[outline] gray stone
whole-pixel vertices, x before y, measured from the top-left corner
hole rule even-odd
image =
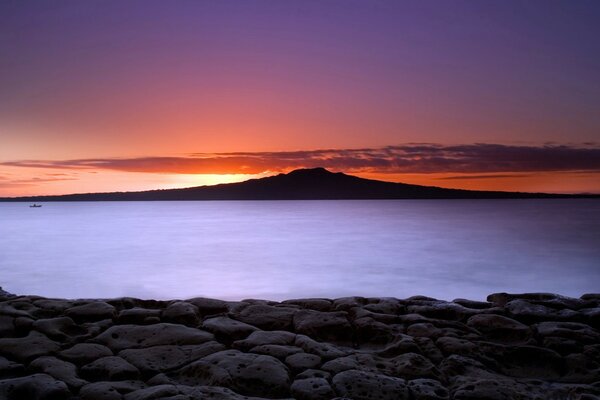
[[[325,378],[314,378],[300,379],[293,382],[291,386],[291,393],[294,398],[300,400],[329,400],[335,397],[335,394],[329,383]]]
[[[58,318],[46,319],[40,319],[34,322],[31,328],[44,334],[54,340],[61,341],[65,341],[73,337],[86,335],[87,331],[83,328],[79,326],[69,317],[56,317]]]
[[[303,352],[301,351],[303,350],[295,346],[279,345],[262,345],[251,348],[249,351],[251,353],[269,355],[279,359],[283,360],[290,355]]]
[[[140,349],[129,349],[121,351],[118,355],[136,367],[144,374],[152,374],[177,368],[213,353],[227,349],[223,344],[212,341],[197,345],[180,345],[182,346],[170,345],[156,346]]]
[[[147,324],[156,321],[156,319],[160,319],[160,316],[162,311],[158,309],[150,309],[135,307],[130,309],[125,309],[119,312],[117,319],[117,322],[121,324]]]
[[[259,330],[256,327],[227,317],[221,316],[207,319],[202,324],[202,328],[214,334],[219,340],[228,341],[233,341],[243,339],[245,338],[253,332]]]
[[[291,345],[295,343],[296,334],[285,331],[253,331],[246,339],[236,341],[231,345],[235,348],[247,351],[256,346],[269,345]]]
[[[0,356],[0,379],[12,378],[15,377],[20,376],[25,372],[25,368],[23,364],[13,362],[9,360],[4,357]]]
[[[213,386],[232,386],[232,379],[230,373],[224,368],[209,362],[201,360],[197,360],[175,371],[169,373],[164,376],[169,383],[174,383],[192,386],[204,386],[208,385]]]
[[[57,358],[49,356],[44,356],[34,360],[30,364],[30,368],[37,371],[45,373],[57,379],[66,383],[69,387],[77,389],[87,384],[88,382],[80,378],[77,373],[77,369],[75,365],[71,363],[57,359]]]
[[[431,379],[416,379],[408,382],[408,386],[412,396],[412,400],[449,400],[449,392],[439,381]]]
[[[169,305],[162,313],[162,319],[167,322],[177,323],[182,324],[188,326],[197,326],[199,322],[199,312],[198,307],[190,303],[186,302],[176,302]]]
[[[170,396],[174,396],[180,394],[179,390],[176,386],[172,385],[160,385],[137,390],[129,393],[124,396],[124,400],[154,400],[165,399]]]
[[[478,330],[480,332],[487,338],[504,342],[521,342],[530,338],[532,334],[531,329],[527,326],[513,319],[499,315],[487,314],[481,314],[470,317],[467,323],[468,326]]]
[[[222,368],[228,372],[232,379],[232,389],[246,395],[252,395],[269,397],[282,396],[289,395],[290,378],[287,367],[276,358],[264,355],[247,354],[234,350],[228,350],[209,355],[201,360],[205,362]]]
[[[410,399],[410,393],[405,381],[402,379],[364,371],[349,370],[340,373],[334,376],[332,381],[333,387],[338,395],[354,400],[370,400],[374,399],[387,400],[406,400]]]
[[[0,337],[3,338],[10,337],[14,335],[15,335],[14,317],[5,315],[0,315]]]
[[[116,315],[115,307],[107,303],[100,301],[93,301],[88,303],[72,307],[65,311],[65,315],[72,318],[77,321],[98,321],[106,319],[113,319]]]
[[[343,312],[319,312],[311,310],[300,310],[294,316],[294,330],[298,333],[306,335],[317,340],[336,341],[345,341],[347,342],[352,340],[352,328],[347,318],[347,313]]]
[[[322,298],[307,298],[305,299],[294,299],[283,301],[282,304],[288,304],[300,306],[301,308],[314,310],[317,311],[331,311],[333,304],[331,300]]]
[[[79,343],[68,349],[64,350],[59,353],[59,356],[64,359],[77,365],[87,364],[99,358],[105,357],[114,355],[108,347],[99,344],[89,343]]]
[[[328,343],[322,343],[315,340],[307,336],[303,335],[297,335],[294,344],[298,347],[302,348],[305,352],[317,355],[323,359],[328,360],[344,356],[348,354],[348,352],[333,345]]]
[[[296,372],[301,371],[306,369],[310,369],[317,368],[321,363],[321,357],[315,355],[302,352],[303,353],[299,353],[293,354],[285,358],[285,364],[290,367],[292,371]]]
[[[247,307],[237,314],[233,315],[233,318],[264,330],[291,330],[293,317],[297,309],[288,307],[273,306],[264,304],[255,304]]]
[[[107,346],[116,352],[130,348],[142,348],[160,345],[172,345],[201,344],[214,339],[213,335],[205,331],[176,324],[163,323],[146,326],[130,325],[122,325],[114,326],[105,331],[96,338],[96,342],[103,344]]]
[[[22,362],[25,362],[43,355],[50,355],[56,353],[60,348],[59,344],[49,339],[44,335],[35,331],[31,331],[28,336],[21,338],[6,338],[0,339],[0,354],[10,359]]]
[[[139,376],[139,370],[134,366],[122,358],[115,356],[108,356],[96,360],[91,363],[86,365],[81,368],[81,375],[87,379],[96,381],[107,380],[136,380]]]
[[[186,300],[186,302],[192,304],[197,307],[198,311],[201,316],[214,315],[220,314],[227,313],[229,309],[228,303],[224,301],[215,299],[203,298],[195,298]]]
[[[71,394],[65,383],[57,380],[46,374],[34,374],[25,377],[0,380],[0,399],[7,400],[68,400]]]

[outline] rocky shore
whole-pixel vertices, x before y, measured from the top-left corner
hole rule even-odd
[[[304,299],[279,302],[252,300],[233,302],[202,298],[162,301],[123,298],[107,300],[69,300],[27,296],[14,296],[0,290],[0,399],[17,400],[53,399],[113,400],[270,399],[369,399],[452,400],[499,399],[600,399],[600,294],[589,294],[576,299],[552,294],[491,294],[485,302],[457,299],[450,302],[419,296],[406,299],[352,297],[336,299]]]

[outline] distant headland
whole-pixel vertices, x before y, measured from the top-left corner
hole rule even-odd
[[[32,202],[65,201],[159,201],[204,200],[335,200],[400,199],[511,199],[534,198],[600,198],[599,194],[560,194],[465,190],[416,185],[367,179],[342,173],[335,173],[322,168],[298,169],[285,174],[234,183],[176,189],[155,190],[131,192],[86,193],[62,195],[48,195],[6,198],[0,198],[1,202],[22,201]]]

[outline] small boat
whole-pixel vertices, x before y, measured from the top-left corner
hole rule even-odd
[[[43,206],[39,204],[34,204],[32,205],[28,206],[31,208],[38,208]]]

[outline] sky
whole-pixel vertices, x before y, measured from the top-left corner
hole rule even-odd
[[[75,0],[36,1],[4,0],[0,4],[0,196],[52,194],[183,187],[237,181],[316,166],[376,179],[466,189],[600,193],[600,12],[600,2],[592,0],[462,1],[305,0],[301,1]]]

